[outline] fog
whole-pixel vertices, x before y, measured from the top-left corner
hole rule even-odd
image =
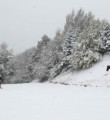
[[[82,8],[86,11],[85,12],[93,11],[92,12],[97,18],[104,19],[108,19],[106,20],[110,21],[110,13],[109,15],[110,7],[109,8],[110,1],[108,0],[53,0],[55,1],[51,0],[0,0],[0,43],[5,42],[8,44],[10,49],[13,49],[15,54],[24,51],[24,50],[37,45],[37,41],[40,41],[42,36],[46,33],[49,37],[53,38],[57,29],[63,29],[63,27],[65,23],[65,19],[66,15],[70,13],[72,10],[73,9],[76,11],[81,8]]]

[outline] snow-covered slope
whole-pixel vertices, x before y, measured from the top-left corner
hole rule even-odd
[[[0,88],[0,120],[110,120],[110,92],[109,88],[98,88],[92,87],[94,88],[88,87],[82,87],[66,86],[58,84],[52,84],[46,83],[42,84],[38,83],[29,83],[27,84],[12,84],[14,85],[8,84],[2,85],[3,89],[1,90]]]
[[[110,65],[110,55],[108,55],[110,54],[106,55],[99,61],[101,62],[99,62],[92,67],[88,69],[80,71],[77,71],[73,73],[66,73],[59,76],[52,80],[53,83],[57,83],[68,84],[77,85],[92,86],[103,86],[110,87],[110,69],[107,73],[106,69],[107,65]]]

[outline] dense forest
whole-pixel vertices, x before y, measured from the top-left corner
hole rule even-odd
[[[31,48],[18,55],[13,55],[13,54],[12,50],[8,50],[7,45],[6,43],[2,43],[0,46],[0,75],[3,79],[5,84],[6,83],[27,83],[37,79],[39,82],[43,82],[51,80],[55,77],[64,72],[69,71],[73,72],[77,70],[86,69],[93,66],[96,63],[101,59],[106,52],[110,51],[110,26],[109,21],[96,19],[94,15],[90,12],[89,13],[85,13],[81,8],[76,14],[74,10],[71,13],[66,16],[66,22],[62,31],[58,30],[57,30],[55,35],[52,39],[47,36],[48,35],[43,35],[41,40],[35,45],[36,47]]]

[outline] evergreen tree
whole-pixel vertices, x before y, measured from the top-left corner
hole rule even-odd
[[[33,61],[32,62],[32,57],[35,51],[35,47],[33,47],[31,48],[26,50],[22,53],[18,55],[14,56],[13,60],[12,61],[13,65],[14,64],[15,71],[16,69],[15,74],[11,80],[11,83],[27,83],[32,81],[33,80],[32,69],[33,71],[32,67]]]
[[[62,45],[63,49],[63,52],[65,56],[71,55],[73,49],[74,43],[75,43],[78,36],[77,32],[78,31],[71,28],[69,28],[69,29],[66,33],[64,41],[64,44]]]
[[[43,35],[42,40],[40,42],[39,40],[36,48],[36,51],[33,56],[33,58],[32,58],[34,62],[38,62],[41,57],[41,55],[43,48],[45,48],[50,40],[50,39],[47,35]]]
[[[85,39],[80,42],[82,43],[79,43],[75,46],[73,54],[69,57],[68,58],[70,62],[70,65],[71,63],[73,69],[75,70],[76,69],[82,69],[90,67],[95,63],[100,60],[101,55],[98,51],[98,47],[97,49],[98,45],[100,48],[100,42],[101,44],[100,40],[96,40],[88,39],[90,40],[86,39],[85,41]]]
[[[100,58],[101,54],[99,53],[103,46],[101,39],[100,40],[98,34],[100,29],[99,29],[93,26],[96,26],[92,24],[92,26],[90,26],[81,33],[75,46],[74,51],[73,49],[73,54],[69,57],[67,58],[69,59],[71,64],[73,67],[73,69],[79,69],[91,67],[93,64],[100,60]],[[100,27],[100,24],[99,25]]]
[[[107,52],[105,51],[110,51],[110,24],[106,22],[105,22],[102,29],[100,33],[101,34],[101,38],[103,42],[104,46],[104,51]]]
[[[12,51],[7,49],[7,44],[6,43],[2,43],[0,46],[0,75],[2,78],[4,82],[5,83],[9,83],[10,79],[13,77],[15,70],[14,72],[14,67],[12,63],[11,62],[12,56],[13,58]]]

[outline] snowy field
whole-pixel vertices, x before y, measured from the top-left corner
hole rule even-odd
[[[69,86],[64,85],[47,83],[42,84],[38,83],[28,83],[28,84],[2,85],[3,89],[1,90],[0,88],[0,120],[110,120],[110,88],[104,87],[76,87],[72,85],[67,85]]]

